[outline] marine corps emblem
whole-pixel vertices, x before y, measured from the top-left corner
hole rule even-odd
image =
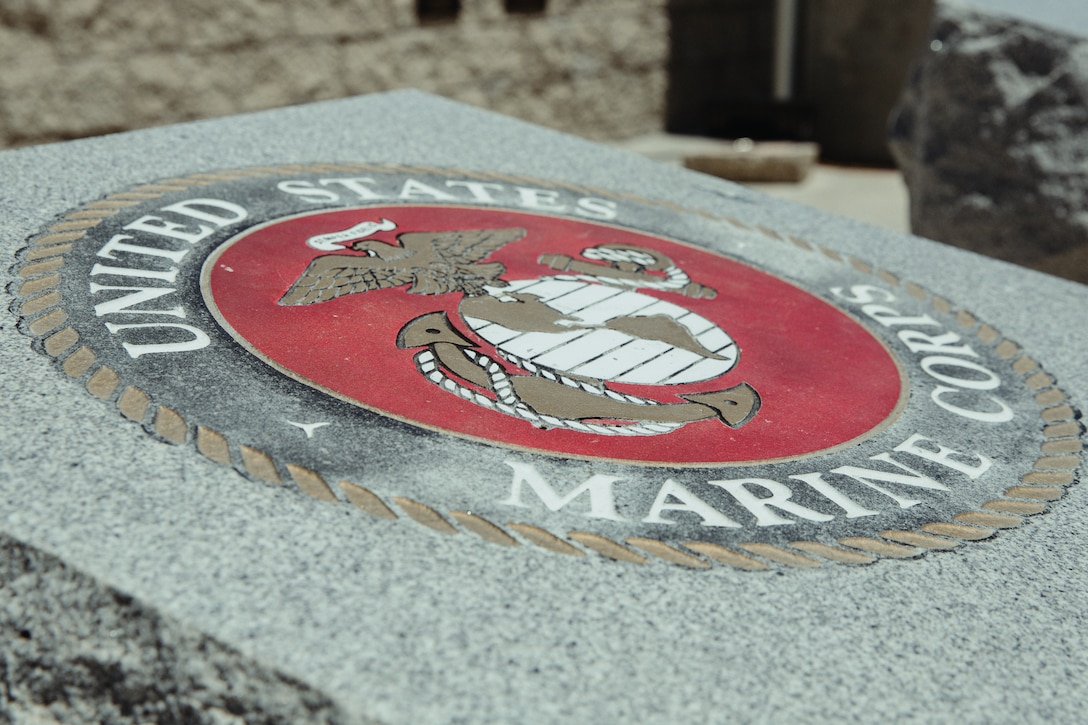
[[[641,287],[696,297],[715,297],[715,290],[694,282],[664,254],[643,248],[604,244],[582,250],[584,262],[562,255],[543,255],[538,261],[560,273],[512,282],[503,279],[504,264],[481,261],[498,249],[527,235],[524,228],[403,233],[394,245],[362,237],[350,246],[355,252],[318,256],[279,302],[284,305],[315,304],[345,295],[407,285],[410,295],[460,294],[459,322],[485,341],[515,370],[480,349],[440,310],[411,319],[397,334],[398,348],[424,348],[414,356],[416,367],[427,380],[468,401],[544,428],[559,427],[599,435],[660,435],[694,421],[715,418],[734,429],[748,422],[760,407],[758,393],[745,382],[717,392],[680,395],[686,401],[670,404],[609,389],[608,382],[664,387],[719,378],[734,366],[739,355],[736,343],[714,323],[674,303],[638,292]],[[361,223],[353,231],[392,230],[396,223],[383,219],[381,223]],[[329,235],[322,239],[308,239],[309,246],[322,249]]]
[[[300,381],[365,408],[418,425],[502,445],[566,455],[650,463],[725,462],[803,455],[869,434],[894,414],[904,388],[894,360],[882,344],[846,315],[797,288],[749,266],[662,238],[612,225],[502,209],[413,205],[321,211],[273,222],[235,236],[211,255],[204,268],[204,297],[224,328],[268,363]],[[787,330],[781,312],[814,316],[815,328]],[[835,364],[845,344],[855,361],[849,370]]]
[[[815,566],[821,561],[857,564],[953,548],[1043,512],[1075,480],[1082,449],[1080,416],[1054,378],[1017,343],[967,310],[879,266],[733,216],[572,184],[472,171],[358,163],[250,168],[160,180],[88,202],[27,241],[16,266],[19,326],[64,375],[162,441],[188,446],[251,479],[359,509],[363,520],[409,518],[445,535],[464,531],[505,547],[531,545],[574,558],[591,552],[641,564],[654,557],[687,567]]]

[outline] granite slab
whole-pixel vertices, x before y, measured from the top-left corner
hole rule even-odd
[[[725,182],[417,92],[403,91],[0,153],[0,222],[6,313],[0,325],[2,425],[0,467],[2,714],[11,721],[383,722],[572,721],[1077,721],[1086,703],[1088,582],[1083,553],[1088,535],[1079,413],[1088,403],[1087,287],[952,248],[824,214]],[[536,351],[516,351],[479,320],[530,333],[528,318],[493,312],[513,303],[534,309],[540,334],[576,327],[695,349],[678,326],[699,339],[702,363],[732,388],[684,387],[685,402],[663,400],[648,381],[543,361]],[[625,280],[629,299],[659,301],[654,316],[617,313],[600,325],[532,290],[533,279],[586,295]],[[369,328],[306,342],[311,317],[328,326],[347,303],[366,311]],[[322,299],[320,258],[350,269],[350,298]],[[677,425],[665,434],[654,422],[591,403],[602,398],[652,409]],[[738,342],[739,359],[723,341],[712,354],[684,311]],[[575,391],[553,410],[532,391],[555,383]],[[466,259],[406,266],[401,260],[456,248]],[[328,357],[365,343],[352,376]],[[767,352],[758,331],[775,330],[791,343]],[[808,399],[833,374],[838,397]],[[777,401],[795,394],[805,401],[785,416]],[[464,301],[431,304],[455,285]]]

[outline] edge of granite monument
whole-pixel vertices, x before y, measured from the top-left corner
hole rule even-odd
[[[1051,543],[1076,541],[1077,510],[1068,499],[1044,521],[987,545],[992,548],[916,561],[917,575],[892,564],[885,576],[842,568],[834,575],[800,571],[762,584],[723,568],[709,580],[666,567],[616,571],[606,562],[590,563],[576,586],[563,564],[533,556],[531,565],[466,541],[452,543],[380,524],[381,536],[345,530],[340,514],[307,506],[306,538],[278,543],[267,518],[297,527],[297,503],[275,493],[258,495],[241,513],[233,507],[252,495],[226,471],[218,472],[185,452],[117,431],[117,416],[87,409],[90,427],[53,427],[41,417],[42,404],[13,392],[30,388],[49,391],[50,400],[78,404],[78,397],[16,336],[3,348],[13,374],[5,378],[8,407],[28,424],[5,439],[8,457],[6,534],[48,551],[62,550],[65,561],[244,651],[382,719],[448,719],[452,713],[511,716],[534,706],[544,719],[573,714],[676,714],[689,703],[707,713],[720,706],[758,717],[769,695],[776,712],[827,718],[843,710],[832,701],[845,692],[818,673],[867,672],[869,686],[852,692],[854,711],[898,715],[949,710],[954,698],[920,680],[922,661],[896,673],[897,695],[875,685],[891,676],[834,655],[832,631],[814,621],[813,586],[827,604],[853,609],[857,626],[917,610],[913,603],[890,595],[910,583],[925,590],[927,604],[950,597],[1005,602],[1004,588],[954,592],[935,585],[967,564],[977,583],[997,566],[1025,592],[1042,572],[1083,594],[1083,576],[1046,557]],[[971,308],[1032,350],[1047,349],[1043,360],[1083,408],[1085,379],[1078,328],[1037,319],[1038,308],[1071,320],[1085,289],[915,240],[904,250],[901,237],[767,200],[728,184],[669,169],[531,127],[414,94],[381,96],[23,151],[0,158],[17,179],[66,179],[50,185],[32,181],[33,203],[5,197],[6,244],[15,248],[46,219],[123,186],[147,181],[151,166],[176,174],[241,163],[305,163],[317,159],[349,160],[365,152],[368,160],[505,170],[596,185],[745,218],[860,258],[878,257],[905,276],[933,281],[934,292],[960,300],[970,290]],[[650,617],[656,629],[638,631],[658,666],[655,682],[700,686],[699,695],[640,695],[618,681],[627,698],[610,702],[615,686],[581,687],[574,684],[621,662],[611,656],[581,665],[557,652],[548,626],[518,650],[538,667],[549,662],[555,675],[541,679],[516,663],[500,682],[488,678],[507,656],[498,644],[514,632],[527,636],[519,624],[483,620],[465,605],[481,606],[499,591],[521,618],[563,625],[578,640],[598,648],[621,634],[601,616],[629,626],[631,617],[608,604],[620,596],[639,603],[639,618]],[[750,625],[781,615],[753,605],[770,592],[793,611],[791,626],[807,633],[800,700],[783,699],[741,674],[756,661],[766,675],[782,670]],[[368,631],[368,648],[385,663],[333,640],[325,622],[333,622],[347,592],[376,589],[385,600],[371,611],[353,610],[352,623]],[[1071,713],[1079,697],[1062,688],[1044,707],[1027,696],[1004,704],[1016,711]],[[1038,658],[1012,663],[1002,658],[966,677],[980,697],[1005,698],[989,686],[989,668],[1027,670]],[[1076,621],[1076,597],[1045,610],[1029,607],[1035,618],[1023,630]],[[727,586],[734,611],[744,611],[744,626],[698,604]],[[575,618],[563,596],[603,586],[609,594]],[[406,613],[427,635],[405,641],[379,633]],[[292,119],[304,121],[294,139],[257,136],[256,130]],[[263,589],[278,592],[276,612],[246,609],[247,596]],[[879,639],[887,648],[918,642],[915,630],[892,627]],[[626,651],[628,677],[644,683],[651,659]],[[367,548],[350,547],[359,564],[340,571],[344,558],[323,556],[350,538]],[[843,578],[867,582],[871,600],[842,600]],[[949,625],[930,619],[924,647],[938,647]],[[973,282],[973,264],[1003,273],[1000,285]],[[1036,656],[1074,663],[1067,651],[1041,643]],[[290,631],[325,645],[298,651],[283,635]],[[926,659],[930,673],[963,660],[954,648],[941,660]],[[339,122],[349,112],[367,140],[362,147]],[[467,655],[475,665],[435,672],[431,660],[462,663]],[[678,586],[685,596],[663,608],[653,601]],[[116,454],[110,466],[96,461],[92,451],[108,445]],[[164,537],[186,557],[184,563],[152,543]],[[750,694],[719,681],[722,663]],[[266,575],[266,551],[276,551],[275,569],[289,578]],[[676,667],[694,657],[719,674]],[[472,140],[480,123],[493,131],[487,144]],[[1025,309],[1007,307],[1010,293],[1031,304]],[[103,491],[112,469],[129,475]],[[215,500],[192,501],[197,490],[215,491]],[[712,644],[726,633],[733,644],[725,651]],[[736,646],[749,654],[743,667],[731,654]],[[406,676],[417,685],[413,699],[405,699]],[[69,173],[100,171],[77,184]],[[965,651],[1001,645],[985,638]],[[451,149],[442,139],[464,139],[461,149]],[[179,144],[193,155],[164,155]],[[388,659],[407,644],[412,656]],[[225,543],[232,556],[221,561],[218,552]],[[992,626],[1010,617],[995,611]],[[140,158],[160,153],[154,164]],[[414,123],[416,136],[401,130]]]

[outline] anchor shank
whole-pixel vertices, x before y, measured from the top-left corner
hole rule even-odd
[[[664,405],[644,405],[616,400],[569,387],[557,382],[536,376],[519,376],[510,378],[515,391],[521,400],[540,414],[570,419],[591,419],[595,418],[652,422],[686,423],[715,417],[719,414],[714,408],[698,403],[683,403]]]
[[[431,345],[431,350],[442,366],[464,380],[486,389],[490,389],[490,382],[486,371],[480,367],[465,355],[463,347],[447,342],[442,342]]]

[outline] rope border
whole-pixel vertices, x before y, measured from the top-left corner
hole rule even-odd
[[[831,562],[853,565],[871,564],[882,558],[907,559],[993,537],[998,530],[1018,527],[1029,517],[1045,512],[1049,503],[1060,499],[1075,479],[1082,455],[1082,427],[1066,393],[1057,386],[1055,379],[1018,345],[975,316],[918,285],[854,257],[738,219],[630,194],[563,182],[549,182],[525,176],[395,164],[321,163],[305,165],[288,164],[193,174],[136,186],[76,208],[33,238],[19,252],[10,291],[16,299],[11,308],[19,319],[19,326],[71,378],[82,383],[91,396],[115,404],[120,414],[162,441],[179,445],[191,443],[207,458],[260,481],[280,485],[292,480],[302,492],[320,501],[348,503],[378,519],[394,520],[405,516],[441,534],[455,535],[464,530],[491,544],[508,547],[531,545],[562,556],[585,557],[589,551],[611,560],[643,565],[654,559],[693,569],[708,569],[716,562],[741,571],[765,571],[774,567],[811,568]],[[80,343],[79,333],[67,324],[68,314],[59,287],[66,254],[94,227],[123,210],[170,193],[212,184],[293,173],[353,173],[361,171],[386,174],[419,172],[553,188],[694,214],[847,264],[929,304],[940,314],[953,316],[958,325],[1008,362],[1038,403],[1044,441],[1031,468],[997,498],[953,516],[951,521],[934,521],[912,530],[883,530],[873,537],[853,536],[835,540],[834,545],[820,541],[792,541],[788,548],[759,542],[741,542],[732,549],[712,542],[688,541],[678,545],[647,537],[628,537],[621,542],[593,533],[571,529],[563,538],[536,525],[512,521],[501,525],[471,512],[453,510],[443,514],[420,501],[391,495],[388,500],[351,481],[338,481],[339,496],[320,473],[288,462],[277,463],[270,454],[240,443],[235,449],[222,433],[191,422],[171,408],[155,403],[149,393],[123,382],[118,372],[99,362],[95,351]]]

